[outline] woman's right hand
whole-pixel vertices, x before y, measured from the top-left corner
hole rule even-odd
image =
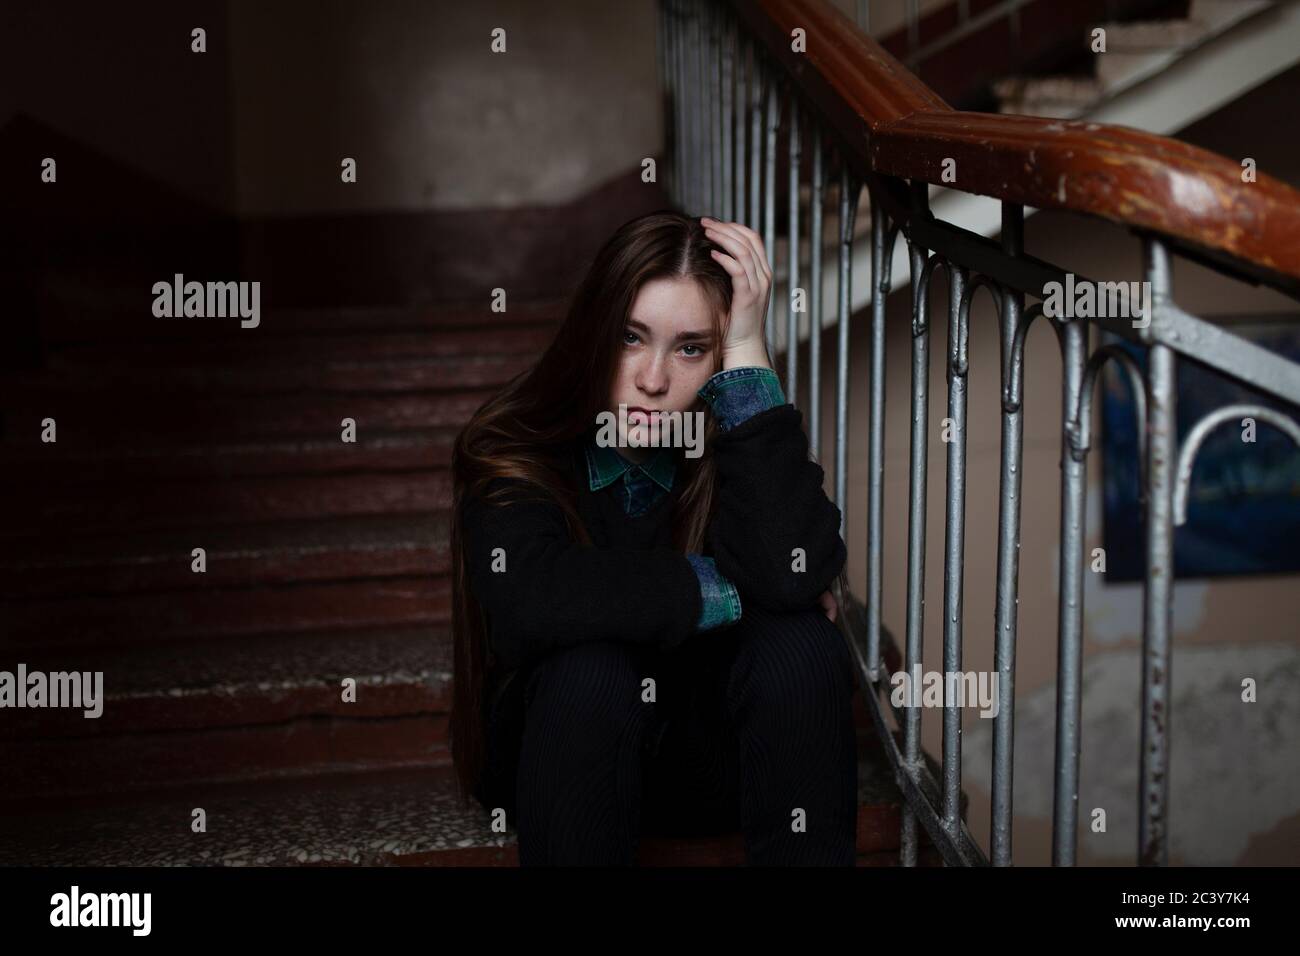
[[[751,366],[770,367],[766,349],[765,323],[772,282],[771,270],[761,236],[742,224],[724,222],[701,216],[701,222],[710,241],[725,251],[711,250],[711,255],[731,277],[733,289],[730,312],[722,349],[722,367],[726,369]]]

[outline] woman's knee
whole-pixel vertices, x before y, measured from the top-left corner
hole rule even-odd
[[[855,666],[846,638],[819,608],[806,611],[761,614],[748,638],[742,643],[733,666],[729,690],[733,695],[746,694],[752,697],[788,703],[799,700],[851,697],[855,686]]]
[[[537,663],[530,674],[525,699],[527,722],[534,724],[542,722],[561,729],[580,730],[587,735],[622,732],[650,706],[642,701],[645,661],[634,646],[614,641],[590,641],[559,649]]]

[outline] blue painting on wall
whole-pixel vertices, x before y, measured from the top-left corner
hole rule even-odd
[[[1265,422],[1255,422],[1254,442],[1243,441],[1243,424],[1238,419],[1218,425],[1200,446],[1192,476],[1185,524],[1174,531],[1174,566],[1177,579],[1254,574],[1300,573],[1300,449],[1283,433]],[[1109,362],[1098,393],[1103,405],[1104,540],[1107,582],[1141,580],[1145,572],[1145,527],[1139,499],[1138,427],[1127,381],[1115,364]],[[1242,385],[1181,356],[1176,362],[1178,447],[1202,416],[1228,404],[1249,403],[1270,407],[1300,422],[1300,409]],[[1232,324],[1230,331],[1288,359],[1300,361],[1300,321],[1291,318],[1287,323]],[[1128,350],[1145,372],[1145,349],[1114,338],[1115,343]]]

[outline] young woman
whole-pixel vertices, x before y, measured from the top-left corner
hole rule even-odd
[[[489,809],[501,808],[517,831],[520,864],[632,864],[639,834],[743,831],[750,864],[855,864],[856,750],[851,704],[854,670],[830,591],[846,563],[838,508],[823,494],[823,470],[810,459],[800,413],[787,402],[765,348],[764,323],[772,276],[760,236],[741,224],[658,211],[624,224],[599,251],[551,345],[536,364],[478,410],[453,451],[454,702],[450,730],[460,786]]]

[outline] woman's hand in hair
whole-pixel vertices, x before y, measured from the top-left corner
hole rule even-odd
[[[765,340],[765,321],[772,281],[771,269],[761,238],[752,230],[741,224],[700,217],[709,241],[725,251],[711,250],[711,256],[731,275],[733,290],[732,301],[722,348],[722,367],[726,369],[749,366],[770,367]]]

